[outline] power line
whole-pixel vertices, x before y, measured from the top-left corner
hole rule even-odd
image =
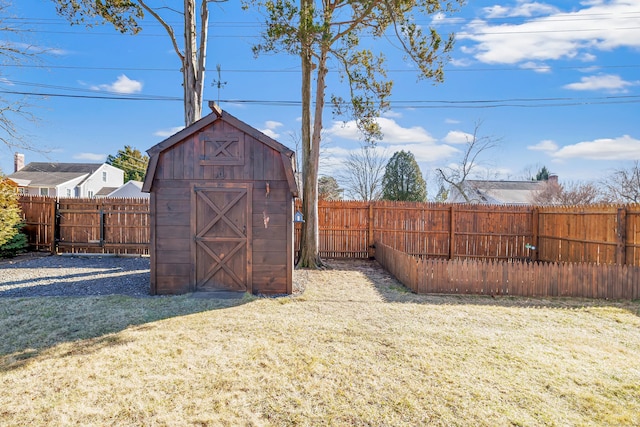
[[[526,102],[530,106],[553,106],[558,105],[562,106],[577,105],[608,104],[619,104],[640,103],[640,95],[622,95],[618,96],[593,97],[589,98],[564,97],[488,99],[474,100],[391,100],[392,105],[398,105],[402,108],[475,108],[484,108],[488,103],[492,107],[515,106],[522,107]],[[86,95],[51,93],[0,90],[0,93],[23,95],[29,96],[56,97],[83,99],[123,100],[132,101],[182,101],[182,97],[173,97],[158,95],[141,96],[137,95],[124,96],[106,95]],[[261,105],[272,106],[300,106],[302,101],[290,100],[260,100],[220,99],[220,103]]]
[[[137,71],[172,72],[180,72],[179,68],[162,68],[140,67],[88,66],[43,65],[11,64],[4,64],[3,67],[29,68],[42,69],[57,69],[113,71]],[[530,71],[539,69],[570,70],[579,70],[588,68],[587,64],[577,66],[558,66],[520,67],[501,67],[491,68],[487,67],[473,68],[467,68],[463,67],[455,68],[446,68],[444,72],[477,72]],[[300,73],[300,69],[296,67],[287,69],[260,69],[256,68],[248,69],[225,69],[224,71],[228,73],[246,73],[250,74],[261,73]],[[640,64],[631,64],[627,65],[595,65],[599,69],[613,69],[640,68]],[[416,73],[416,69],[389,69],[385,72],[392,73]],[[336,72],[338,68],[329,71]]]
[[[77,99],[94,99],[115,100],[138,101],[181,101],[184,100],[180,97],[152,96],[136,96],[138,95],[127,96],[81,95],[66,94],[56,93],[34,92],[0,90],[0,93],[29,96],[48,97],[70,98]]]

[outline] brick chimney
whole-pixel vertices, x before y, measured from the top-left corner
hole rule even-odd
[[[558,184],[558,175],[556,174],[549,174],[548,177],[548,182],[556,184]]]
[[[14,173],[17,172],[23,168],[24,168],[25,164],[25,157],[23,153],[15,153],[14,156]]]

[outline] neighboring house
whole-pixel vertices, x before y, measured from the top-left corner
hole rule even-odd
[[[143,182],[131,180],[127,182],[118,188],[114,189],[106,195],[106,197],[113,198],[149,198],[151,193],[142,192]]]
[[[95,197],[105,188],[118,189],[124,183],[124,172],[116,167],[106,164],[80,163],[62,163],[34,162],[24,165],[24,155],[16,152],[14,166],[14,173],[6,176],[18,185],[19,194],[38,195],[56,197],[71,197],[88,198]]]
[[[462,185],[465,192],[469,199],[469,203],[494,204],[530,204],[534,203],[535,196],[545,187],[547,181],[512,181],[490,180],[466,180]],[[451,186],[447,202],[454,203],[466,203],[464,196],[455,187]],[[549,177],[549,181],[557,181],[557,176],[553,175]]]

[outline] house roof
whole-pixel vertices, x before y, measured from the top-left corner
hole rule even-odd
[[[143,182],[139,181],[131,180],[119,187],[107,194],[107,197],[133,198],[148,198],[150,194],[142,192],[142,188]]]
[[[7,176],[21,186],[44,187],[54,187],[65,183],[71,180],[90,175],[100,168],[103,164],[85,163],[61,163],[31,162],[18,171]]]
[[[95,196],[107,196],[111,193],[119,188],[120,187],[102,187],[96,194],[95,192]]]
[[[216,105],[210,102],[209,106],[214,110],[206,116],[194,123],[147,150],[150,159],[142,189],[143,192],[150,192],[157,166],[158,161],[161,153],[179,143],[191,135],[203,129],[218,120],[225,122],[273,149],[281,153],[288,182],[292,193],[297,197],[298,191],[294,176],[292,163],[295,158],[295,154],[292,150],[242,121],[221,109]]]
[[[536,193],[542,189],[546,181],[503,181],[481,180],[468,180],[463,183],[467,195],[473,203],[506,204],[531,204]],[[452,191],[448,201],[456,203],[465,202],[464,197],[452,186]]]

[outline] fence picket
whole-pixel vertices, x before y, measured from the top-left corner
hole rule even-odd
[[[417,258],[378,242],[376,242],[376,258],[381,265],[408,287],[418,293],[445,293],[525,296],[540,297],[561,297],[632,299],[638,298],[640,277],[640,267],[587,263],[516,263],[504,261],[422,259],[412,262]],[[406,279],[412,274],[404,270],[408,268],[417,269],[417,275],[425,280],[425,286],[411,286],[411,281]],[[593,295],[593,287],[588,283],[590,278],[596,278],[598,293]],[[488,277],[502,277],[494,287]]]

